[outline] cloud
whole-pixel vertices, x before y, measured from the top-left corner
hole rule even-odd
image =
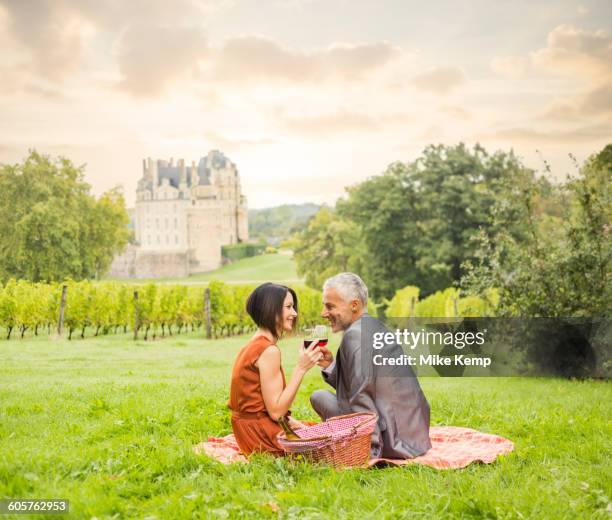
[[[571,122],[588,120],[595,121],[600,118],[609,117],[612,113],[612,38],[602,30],[590,31],[569,25],[560,25],[548,33],[546,47],[534,51],[525,56],[515,56],[497,57],[492,60],[491,67],[497,73],[507,78],[523,78],[530,74],[536,73],[560,76],[578,80],[587,85],[587,89],[553,101],[538,118],[542,120]],[[570,132],[566,135],[575,135],[578,140],[589,134],[588,130],[597,126],[585,127],[576,133]],[[532,135],[536,137],[555,139],[563,138],[563,132]]]
[[[430,92],[439,95],[445,95],[449,93],[457,87],[465,83],[466,79],[464,72],[457,67],[449,66],[438,67],[413,77],[410,83],[414,86],[422,90]]]
[[[156,41],[148,36],[155,33],[160,39],[168,35],[161,27],[173,26],[186,33],[186,44],[190,46],[189,28],[202,22],[208,14],[228,7],[233,3],[229,0],[155,0],[78,0],[0,0],[0,23],[5,16],[7,29],[14,47],[11,52],[26,50],[28,59],[21,74],[56,83],[64,83],[77,73],[85,71],[90,72],[99,64],[99,49],[93,45],[107,44],[120,37],[121,43],[132,49],[124,49],[125,53],[139,54],[148,64],[154,59],[162,47],[161,58],[167,58],[166,48],[176,43],[172,36],[167,47],[161,39]],[[140,33],[149,45],[150,52],[145,52],[144,45],[138,47],[130,37],[134,32],[146,27],[150,32],[143,29]],[[126,85],[131,91],[140,93],[149,90],[145,87],[137,88],[130,77],[125,77]],[[182,53],[178,52],[171,59],[159,64],[170,67],[176,59],[183,65]],[[188,50],[187,58],[193,57]]]
[[[180,82],[194,88],[231,83],[241,87],[247,82],[285,82],[296,84],[316,85],[320,82],[342,81],[351,82],[361,81],[402,54],[402,50],[386,42],[362,43],[334,43],[325,48],[304,51],[294,47],[286,47],[269,38],[253,35],[230,37],[216,47],[208,48],[203,25],[210,14],[232,6],[232,0],[132,0],[82,0],[75,2],[68,0],[0,0],[0,23],[4,16],[11,43],[11,54],[26,52],[18,68],[0,63],[0,69],[10,72],[20,84],[48,82],[48,87],[64,83],[80,73],[86,81],[104,75],[120,74],[119,88],[136,97],[155,97],[163,94]],[[116,69],[112,70],[106,59],[110,45]],[[44,97],[52,92],[40,92]]]
[[[451,118],[462,120],[466,120],[471,119],[472,115],[469,111],[462,107],[458,106],[442,106],[438,108],[439,112],[446,116],[453,117]]]
[[[589,91],[585,94],[579,95],[571,98],[554,101],[548,109],[543,113],[542,118],[547,120],[570,121],[586,118],[608,118],[612,117],[612,81]]]
[[[612,125],[608,124],[598,124],[579,127],[573,129],[563,130],[540,131],[522,127],[518,127],[503,129],[487,136],[506,141],[519,142],[526,143],[536,147],[542,143],[573,144],[581,142],[590,143],[597,140],[608,139],[612,133]]]
[[[570,25],[561,25],[552,30],[548,35],[546,47],[531,53],[531,60],[535,68],[548,73],[581,77],[591,80],[599,80],[612,77],[612,38],[603,31],[589,31],[576,28]]]
[[[491,69],[498,74],[509,79],[519,79],[525,77],[530,67],[530,61],[528,58],[521,56],[507,56],[503,57],[495,57],[491,62]]]
[[[45,98],[49,100],[60,100],[65,99],[64,95],[61,91],[56,88],[47,87],[32,83],[24,85],[23,90],[25,93],[30,94],[34,96]]]
[[[224,44],[213,53],[213,62],[209,75],[209,79],[238,83],[249,81],[281,81],[297,83],[313,83],[335,79],[356,80],[385,65],[400,54],[400,50],[385,42],[368,44],[334,44],[325,49],[308,52],[304,52],[284,47],[273,40],[262,36],[251,35],[227,39]]]
[[[164,93],[173,85],[195,74],[199,61],[205,57],[207,48],[206,41],[200,28],[143,24],[133,24],[126,29],[117,42],[115,56],[122,78],[118,86],[134,96],[149,97]]]
[[[586,15],[590,13],[590,9],[587,7],[583,5],[579,5],[577,8],[577,13],[582,16]]]
[[[205,131],[204,136],[210,148],[216,148],[229,151],[240,149],[245,146],[251,146],[272,145],[279,144],[278,140],[268,137],[252,139],[253,138],[236,138],[238,139],[229,138],[219,133],[212,131]]]
[[[548,34],[546,47],[536,50],[525,56],[497,56],[491,62],[492,70],[504,77],[512,79],[522,78],[531,72],[573,77],[596,83],[612,78],[612,38],[603,30],[591,31],[578,28],[571,25],[559,25]]]
[[[589,115],[608,115],[612,114],[612,81],[595,89],[588,93],[583,99],[581,105],[581,111]]]
[[[85,53],[86,39],[91,32],[92,28],[87,19],[77,11],[69,7],[65,2],[50,0],[33,0],[29,1],[11,0],[4,0],[3,6],[8,17],[8,29],[13,39],[29,51],[30,61],[29,67],[31,71],[43,78],[60,84],[70,75],[82,67]]]
[[[305,136],[318,137],[326,135],[353,132],[372,131],[378,129],[378,121],[374,118],[365,114],[339,111],[334,113],[305,117],[286,117],[283,122],[284,128],[288,131]]]

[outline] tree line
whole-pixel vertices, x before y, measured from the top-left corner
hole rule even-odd
[[[62,325],[68,338],[105,335],[137,331],[135,335],[146,340],[200,330],[209,322],[211,334],[216,337],[237,335],[254,330],[255,326],[246,312],[245,303],[255,284],[228,284],[213,280],[207,287],[148,283],[141,285],[125,284],[114,282],[70,281],[59,283],[43,283],[12,279],[0,287],[0,326],[5,332],[5,340],[17,335],[24,337],[27,332],[36,336],[56,333],[61,312],[62,291],[66,291]],[[408,287],[396,294],[389,304],[386,314],[391,317],[490,316],[495,314],[497,296],[492,293],[488,299],[471,296],[462,298],[456,289],[450,288],[420,300],[418,287]],[[305,287],[297,289],[300,328],[311,327],[321,322],[322,297],[320,291]],[[376,304],[371,301],[368,310],[376,312]]]
[[[63,287],[67,286],[63,313],[63,326],[68,338],[113,334],[137,330],[135,336],[146,340],[198,330],[208,321],[213,337],[236,335],[254,330],[255,326],[245,310],[245,301],[256,285],[227,284],[215,280],[206,287],[147,283],[143,285],[124,284],[115,282],[69,281],[58,283],[45,283],[11,279],[4,285],[0,285],[0,328],[4,329],[6,340],[17,334],[23,337],[28,332],[36,336],[43,334],[55,334],[58,326]],[[312,326],[320,321],[321,303],[321,293],[309,288],[298,288],[297,292],[299,304],[299,322],[302,327]],[[204,299],[208,288],[209,307]]]
[[[394,162],[382,173],[350,187],[334,209],[321,208],[304,230],[294,235],[288,244],[293,250],[299,273],[310,287],[319,287],[327,277],[341,271],[355,271],[364,278],[383,315],[391,300],[404,288],[416,287],[424,298],[453,287],[464,297],[472,296],[488,300],[487,291],[496,291],[496,314],[516,316],[609,316],[611,298],[610,261],[612,257],[610,180],[612,176],[612,144],[593,155],[582,166],[575,162],[575,173],[563,182],[555,183],[525,167],[512,152],[489,153],[481,146],[459,146],[431,145],[416,160],[406,163]],[[544,161],[545,169],[551,174],[549,165]]]

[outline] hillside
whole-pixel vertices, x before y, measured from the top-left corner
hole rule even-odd
[[[321,206],[313,203],[308,203],[297,205],[283,205],[275,207],[262,209],[253,209],[249,210],[249,235],[251,239],[257,240],[262,239],[275,246],[279,245],[281,241],[288,238],[293,233],[302,229],[309,219],[319,210]]]
[[[242,259],[210,272],[194,275],[184,278],[140,279],[119,280],[128,283],[145,283],[149,281],[159,283],[205,284],[212,280],[218,280],[230,283],[264,282],[265,281],[282,282],[301,285],[303,283],[296,270],[296,266],[290,252],[284,251],[280,253],[266,254]]]

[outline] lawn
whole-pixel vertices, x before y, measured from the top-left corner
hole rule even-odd
[[[259,455],[248,465],[225,466],[192,452],[191,446],[209,436],[231,432],[226,404],[231,363],[244,338],[205,341],[195,334],[148,342],[133,342],[126,336],[53,341],[48,338],[0,341],[1,380],[0,391],[0,496],[16,498],[69,498],[72,518],[339,518],[610,518],[612,507],[611,443],[612,391],[609,382],[532,379],[456,379],[424,378],[421,382],[432,408],[432,424],[466,426],[504,436],[515,442],[515,452],[490,465],[474,465],[462,470],[441,471],[417,466],[371,470],[338,471]],[[292,410],[296,417],[315,419],[307,401],[310,391],[325,387],[316,368],[309,373]],[[289,374],[295,361],[298,339],[282,343],[284,363]]]
[[[278,253],[264,254],[239,260],[210,272],[194,275],[184,278],[167,278],[151,280],[147,279],[132,279],[119,281],[130,283],[142,283],[151,281],[157,283],[205,284],[213,280],[218,280],[230,283],[253,283],[269,281],[286,283],[295,286],[303,283],[296,270],[296,265],[289,251]]]

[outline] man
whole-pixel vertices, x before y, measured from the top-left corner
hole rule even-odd
[[[397,458],[411,458],[424,454],[431,446],[429,434],[430,408],[414,373],[408,365],[380,367],[373,363],[373,355],[383,352],[373,350],[373,332],[386,330],[382,324],[366,312],[368,295],[367,287],[359,277],[352,273],[341,273],[327,280],[323,287],[323,310],[321,316],[329,321],[333,332],[344,331],[343,338],[334,362],[332,353],[327,349],[323,349],[324,357],[319,363],[324,380],[336,390],[336,394],[326,390],[320,390],[313,393],[310,399],[313,407],[323,420],[336,416],[350,413],[367,411],[376,413],[379,418],[372,436],[372,457]],[[387,354],[394,356],[402,353],[400,345],[395,344],[388,349]]]

